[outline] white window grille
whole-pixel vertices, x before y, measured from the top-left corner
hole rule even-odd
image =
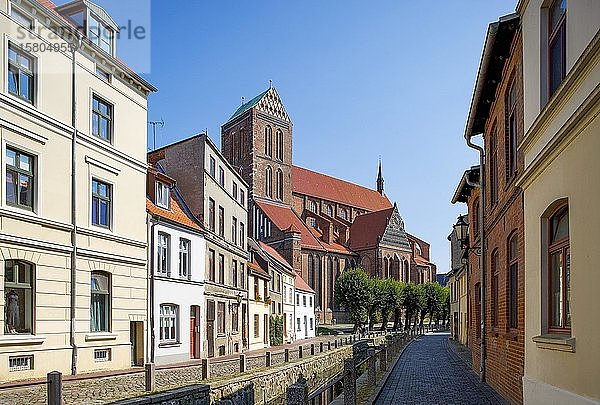
[[[95,349],[94,352],[94,361],[97,362],[103,362],[110,361],[111,357],[111,349],[106,348],[108,349]]]
[[[33,368],[33,358],[32,354],[27,356],[19,356],[9,357],[9,372],[32,370]]]

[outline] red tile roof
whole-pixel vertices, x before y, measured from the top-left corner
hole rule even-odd
[[[261,241],[259,241],[259,246],[269,255],[274,259],[287,268],[291,269],[292,267],[291,266],[283,256],[272,247],[268,245]]]
[[[425,266],[429,266],[431,263],[429,261],[422,257],[418,255],[415,255],[414,258],[415,263],[418,265]]]
[[[256,203],[259,207],[269,218],[277,228],[283,231],[287,229],[292,225],[300,231],[301,237],[301,243],[303,247],[319,250],[324,250],[319,242],[302,221],[292,210],[291,208],[287,206],[271,204],[263,201],[256,201]]]
[[[203,230],[202,226],[192,218],[187,215],[184,209],[178,200],[174,195],[174,192],[170,192],[170,209],[165,209],[155,205],[147,197],[146,204],[147,211],[154,216],[159,217],[195,230]]]
[[[350,229],[350,236],[349,245],[351,249],[358,250],[372,248],[377,246],[387,227],[389,221],[394,211],[394,207],[358,216],[353,223]]]
[[[251,270],[256,274],[268,279],[270,279],[270,277],[267,271],[261,268],[259,264],[255,261],[254,260],[251,262],[247,262],[247,267]]]
[[[321,232],[315,228],[309,227],[310,232],[319,240],[319,242],[327,251],[336,253],[347,254],[353,254],[353,252],[346,247],[336,241],[332,241],[332,244],[328,244],[327,242],[323,240]]]
[[[300,275],[301,274],[296,273],[295,282],[295,289],[311,293],[315,293],[315,292],[303,279]]]
[[[380,194],[376,191],[362,186],[306,169],[296,166],[292,166],[292,184],[293,192],[296,193],[315,197],[371,211],[377,211],[391,207],[392,205],[387,197]]]

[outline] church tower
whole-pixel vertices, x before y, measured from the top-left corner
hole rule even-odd
[[[292,156],[292,123],[275,88],[272,86],[249,101],[244,103],[239,107],[222,127],[221,142],[222,153],[235,168],[240,171],[243,178],[249,185],[250,194],[249,198],[258,197],[281,202],[288,205],[292,205],[292,187],[291,178]]]
[[[381,158],[379,161],[378,173],[377,180],[377,191],[382,195],[384,195],[384,180],[382,175],[382,171]]]

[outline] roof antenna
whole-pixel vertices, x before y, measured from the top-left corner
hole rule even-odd
[[[273,87],[272,82],[271,78],[270,80],[269,78],[269,88],[271,89]]]
[[[245,98],[243,95],[241,98],[241,103],[242,105],[245,104]]]

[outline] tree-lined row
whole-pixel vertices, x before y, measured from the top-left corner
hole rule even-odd
[[[394,279],[371,277],[362,268],[348,269],[335,282],[335,302],[341,307],[349,311],[350,319],[356,331],[368,325],[369,331],[373,329],[375,323],[381,322],[383,330],[393,320],[393,330],[408,329],[417,325],[423,327],[424,320],[428,317],[430,322],[445,325],[449,315],[449,289],[436,283],[416,284],[402,282]]]

